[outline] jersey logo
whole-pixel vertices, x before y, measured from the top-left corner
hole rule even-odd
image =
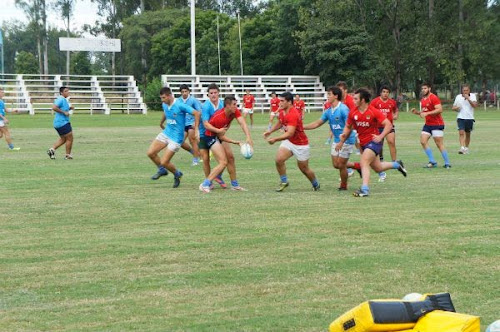
[[[359,127],[368,127],[370,126],[369,122],[363,121],[358,121],[360,122],[356,122],[356,125]]]
[[[332,124],[332,129],[336,130],[341,129],[343,128],[338,124],[334,124],[333,126]]]
[[[370,120],[370,116],[368,114],[366,117],[367,120]]]
[[[167,124],[176,125],[177,123],[175,119],[167,119]]]

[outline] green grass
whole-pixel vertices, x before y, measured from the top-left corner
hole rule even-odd
[[[285,193],[274,192],[279,180],[273,161],[277,146],[270,146],[261,138],[268,119],[257,114],[254,128],[255,156],[247,162],[236,152],[238,176],[241,184],[250,190],[244,193],[218,189],[205,196],[197,188],[203,178],[201,167],[191,167],[189,154],[181,152],[172,160],[185,174],[180,188],[172,189],[172,175],[154,182],[148,179],[156,170],[144,153],[159,130],[160,113],[141,115],[74,115],[72,122],[75,136],[74,161],[63,161],[63,149],[58,150],[56,161],[49,160],[45,152],[57,137],[49,115],[11,115],[11,130],[15,143],[23,149],[17,154],[0,148],[0,326],[1,331],[37,330],[106,331],[140,330],[173,331],[316,331],[325,330],[336,317],[365,300],[377,298],[399,298],[410,292],[450,292],[458,312],[481,316],[483,328],[499,317],[500,177],[500,151],[497,140],[500,125],[499,112],[478,111],[470,155],[458,156],[458,140],[452,112],[446,112],[447,127],[445,141],[451,156],[453,169],[423,169],[426,159],[419,145],[420,119],[404,112],[397,124],[397,146],[410,174],[405,180],[397,171],[390,171],[386,183],[378,183],[372,178],[372,197],[360,199],[349,194],[361,184],[357,175],[351,179],[349,192],[337,192],[338,172],[331,167],[328,147],[323,144],[327,134],[326,125],[309,133],[312,149],[311,165],[321,183],[322,190],[315,193],[292,159],[287,164],[291,185]],[[241,132],[235,124],[227,135],[242,139]],[[316,119],[317,113],[307,116],[306,122]]]

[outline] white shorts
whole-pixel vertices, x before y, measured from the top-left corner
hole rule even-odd
[[[254,112],[252,108],[244,108],[242,109],[243,113],[253,114],[253,112]]]
[[[157,135],[156,140],[157,140],[165,144],[169,150],[173,151],[174,152],[178,152],[181,146],[182,145],[173,141],[169,138],[162,132]]]
[[[336,151],[335,149],[336,143],[333,143],[331,147],[331,155],[334,157],[338,157],[346,159],[350,159],[349,158],[352,153],[354,149],[354,145],[352,144],[343,144],[342,148],[340,151]]]
[[[308,145],[296,145],[292,143],[288,140],[285,140],[281,143],[280,148],[282,147],[292,152],[292,153],[296,158],[299,161],[305,161],[309,160],[310,156],[310,146]]]
[[[432,130],[431,133],[425,132],[427,131],[422,131],[421,134],[424,135],[435,137],[444,137],[444,131],[442,130]]]
[[[5,125],[4,121],[2,120],[0,120],[0,127],[4,127]]]

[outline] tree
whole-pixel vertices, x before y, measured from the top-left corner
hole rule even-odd
[[[55,4],[54,5],[55,8],[60,11],[61,15],[61,16],[65,18],[66,32],[66,37],[70,37],[70,21],[76,0],[56,0]],[[70,53],[68,50],[66,53],[66,74],[69,74],[70,68]]]
[[[92,74],[91,65],[88,54],[88,52],[76,52],[71,61],[71,70],[72,74],[77,75],[90,75]]]
[[[31,53],[29,52],[24,51],[20,51],[17,55],[15,59],[15,72],[19,74],[34,74],[38,73],[38,66],[36,57]]]

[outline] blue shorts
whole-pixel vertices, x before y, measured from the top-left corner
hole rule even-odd
[[[388,133],[395,133],[395,127],[393,124],[391,131]],[[380,134],[383,132],[384,128],[385,127],[380,127],[379,129],[378,127],[379,133]]]
[[[426,132],[430,134],[430,135],[434,134],[432,132],[437,130],[438,131],[443,131],[445,127],[444,125],[440,125],[434,126],[424,125],[422,129],[422,132]]]
[[[364,146],[362,146],[362,150],[369,149],[373,151],[374,151],[376,156],[380,155],[383,146],[383,142],[377,143],[372,141],[370,142]]]
[[[184,129],[185,132],[187,132],[192,129],[194,130],[194,129],[193,125],[186,125]]]
[[[72,132],[72,128],[70,123],[68,123],[59,128],[55,128],[58,133],[61,137],[68,134]]]
[[[473,130],[473,126],[475,121],[474,119],[463,119],[457,118],[457,120],[458,130],[462,130],[466,132],[470,132]]]
[[[200,139],[199,148],[202,149],[210,149],[215,143],[220,142],[219,138],[216,136],[205,136]]]

